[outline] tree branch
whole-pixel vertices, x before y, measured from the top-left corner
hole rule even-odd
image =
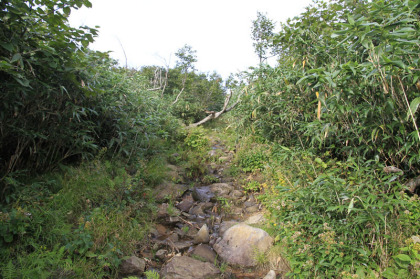
[[[240,100],[241,97],[244,91],[240,91],[242,92],[238,95],[238,98],[235,103],[228,108],[228,105],[232,96],[232,93],[230,93],[226,96],[222,110],[218,112],[210,112],[210,114],[208,116],[197,122],[189,125],[188,127],[187,125],[188,130],[190,128],[196,127],[205,123],[211,120],[211,119],[215,119],[217,118],[224,113],[231,111],[235,106],[239,104]]]

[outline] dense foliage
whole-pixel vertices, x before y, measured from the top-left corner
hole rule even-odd
[[[248,86],[244,87],[245,94],[236,115],[240,132],[248,129],[251,142],[264,142],[270,146],[259,151],[248,142],[237,154],[240,166],[249,161],[247,150],[253,149],[267,179],[266,184],[248,185],[246,189],[262,189],[261,199],[271,214],[271,230],[289,263],[292,278],[417,278],[420,274],[420,251],[419,226],[420,206],[418,196],[410,194],[404,184],[409,178],[419,176],[420,156],[419,124],[417,111],[420,101],[419,61],[420,45],[420,6],[418,1],[385,0],[381,1],[316,1],[299,16],[281,25],[281,31],[265,39],[267,46],[278,53],[278,66],[261,65],[248,73]],[[386,165],[400,168],[404,172],[388,173],[383,170]],[[269,151],[269,160],[262,158]]]
[[[218,111],[222,108],[225,97],[225,91],[222,78],[216,73],[209,74],[199,73],[195,71],[185,72],[180,65],[173,68],[164,68],[156,66],[145,66],[139,71],[148,79],[150,88],[160,93],[162,98],[169,102],[172,109],[173,115],[182,120],[188,124],[197,122],[207,116],[206,111]]]
[[[1,93],[0,135],[1,151],[0,182],[3,186],[0,199],[12,200],[18,177],[27,175],[25,171],[33,172],[49,170],[60,163],[71,162],[81,159],[90,159],[102,148],[108,148],[111,156],[122,154],[129,160],[152,151],[150,146],[155,138],[168,139],[177,127],[168,109],[161,109],[164,105],[157,95],[145,89],[147,82],[138,72],[118,68],[115,61],[109,58],[107,54],[91,51],[86,48],[98,31],[90,28],[75,29],[68,26],[67,17],[71,8],[77,8],[83,5],[90,6],[89,1],[1,1],[0,48],[0,81]]]
[[[252,94],[248,94],[242,105],[243,127],[250,125],[261,135],[284,144],[327,151],[340,158],[346,158],[352,154],[367,159],[376,158],[387,165],[394,165],[404,170],[411,176],[415,175],[420,162],[418,120],[416,113],[419,102],[419,14],[419,7],[416,1],[333,1],[328,5],[322,2],[308,8],[305,13],[283,25],[281,31],[272,38],[273,43],[280,52],[279,65],[275,67],[263,66],[251,73]]]

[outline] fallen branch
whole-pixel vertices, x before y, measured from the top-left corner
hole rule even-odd
[[[217,118],[224,113],[231,111],[240,101],[240,97],[242,96],[243,92],[243,90],[239,95],[237,101],[229,107],[228,106],[229,103],[232,96],[232,93],[230,93],[226,96],[222,110],[218,112],[210,111],[205,113],[209,113],[209,115],[201,120],[195,123],[189,125],[187,128],[191,128],[196,127],[205,123],[212,119],[216,119]]]

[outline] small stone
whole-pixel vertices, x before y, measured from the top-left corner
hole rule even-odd
[[[183,200],[175,206],[178,208],[178,209],[184,212],[188,212],[191,208],[192,207],[194,202],[192,202],[194,201],[189,199],[185,199]]]
[[[194,238],[194,243],[208,243],[210,239],[209,234],[209,230],[206,224],[204,224],[198,232],[196,236]]]
[[[144,272],[146,264],[144,260],[139,258],[135,256],[131,256],[131,257],[123,261],[120,265],[120,273],[124,275],[140,275]]]
[[[164,249],[161,249],[157,251],[155,255],[155,257],[162,261],[166,259],[165,258],[168,253],[168,251]]]
[[[268,273],[263,279],[276,279],[276,274],[274,270],[270,270]]]

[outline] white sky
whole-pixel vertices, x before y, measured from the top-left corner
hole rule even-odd
[[[227,78],[230,73],[236,73],[258,64],[258,60],[252,45],[251,34],[252,20],[256,19],[257,11],[264,13],[277,24],[300,14],[313,1],[307,0],[216,0],[209,1],[187,0],[92,0],[93,8],[87,9],[73,10],[70,19],[71,25],[77,27],[84,25],[91,27],[100,25],[100,33],[95,42],[89,47],[101,51],[112,51],[111,57],[119,60],[121,65],[125,65],[125,60],[120,41],[125,50],[129,66],[136,68],[147,65],[154,65],[165,66],[165,61],[170,61],[172,66],[176,59],[173,53],[186,44],[191,45],[193,49],[197,51],[197,59],[196,68],[201,72],[216,72]]]

